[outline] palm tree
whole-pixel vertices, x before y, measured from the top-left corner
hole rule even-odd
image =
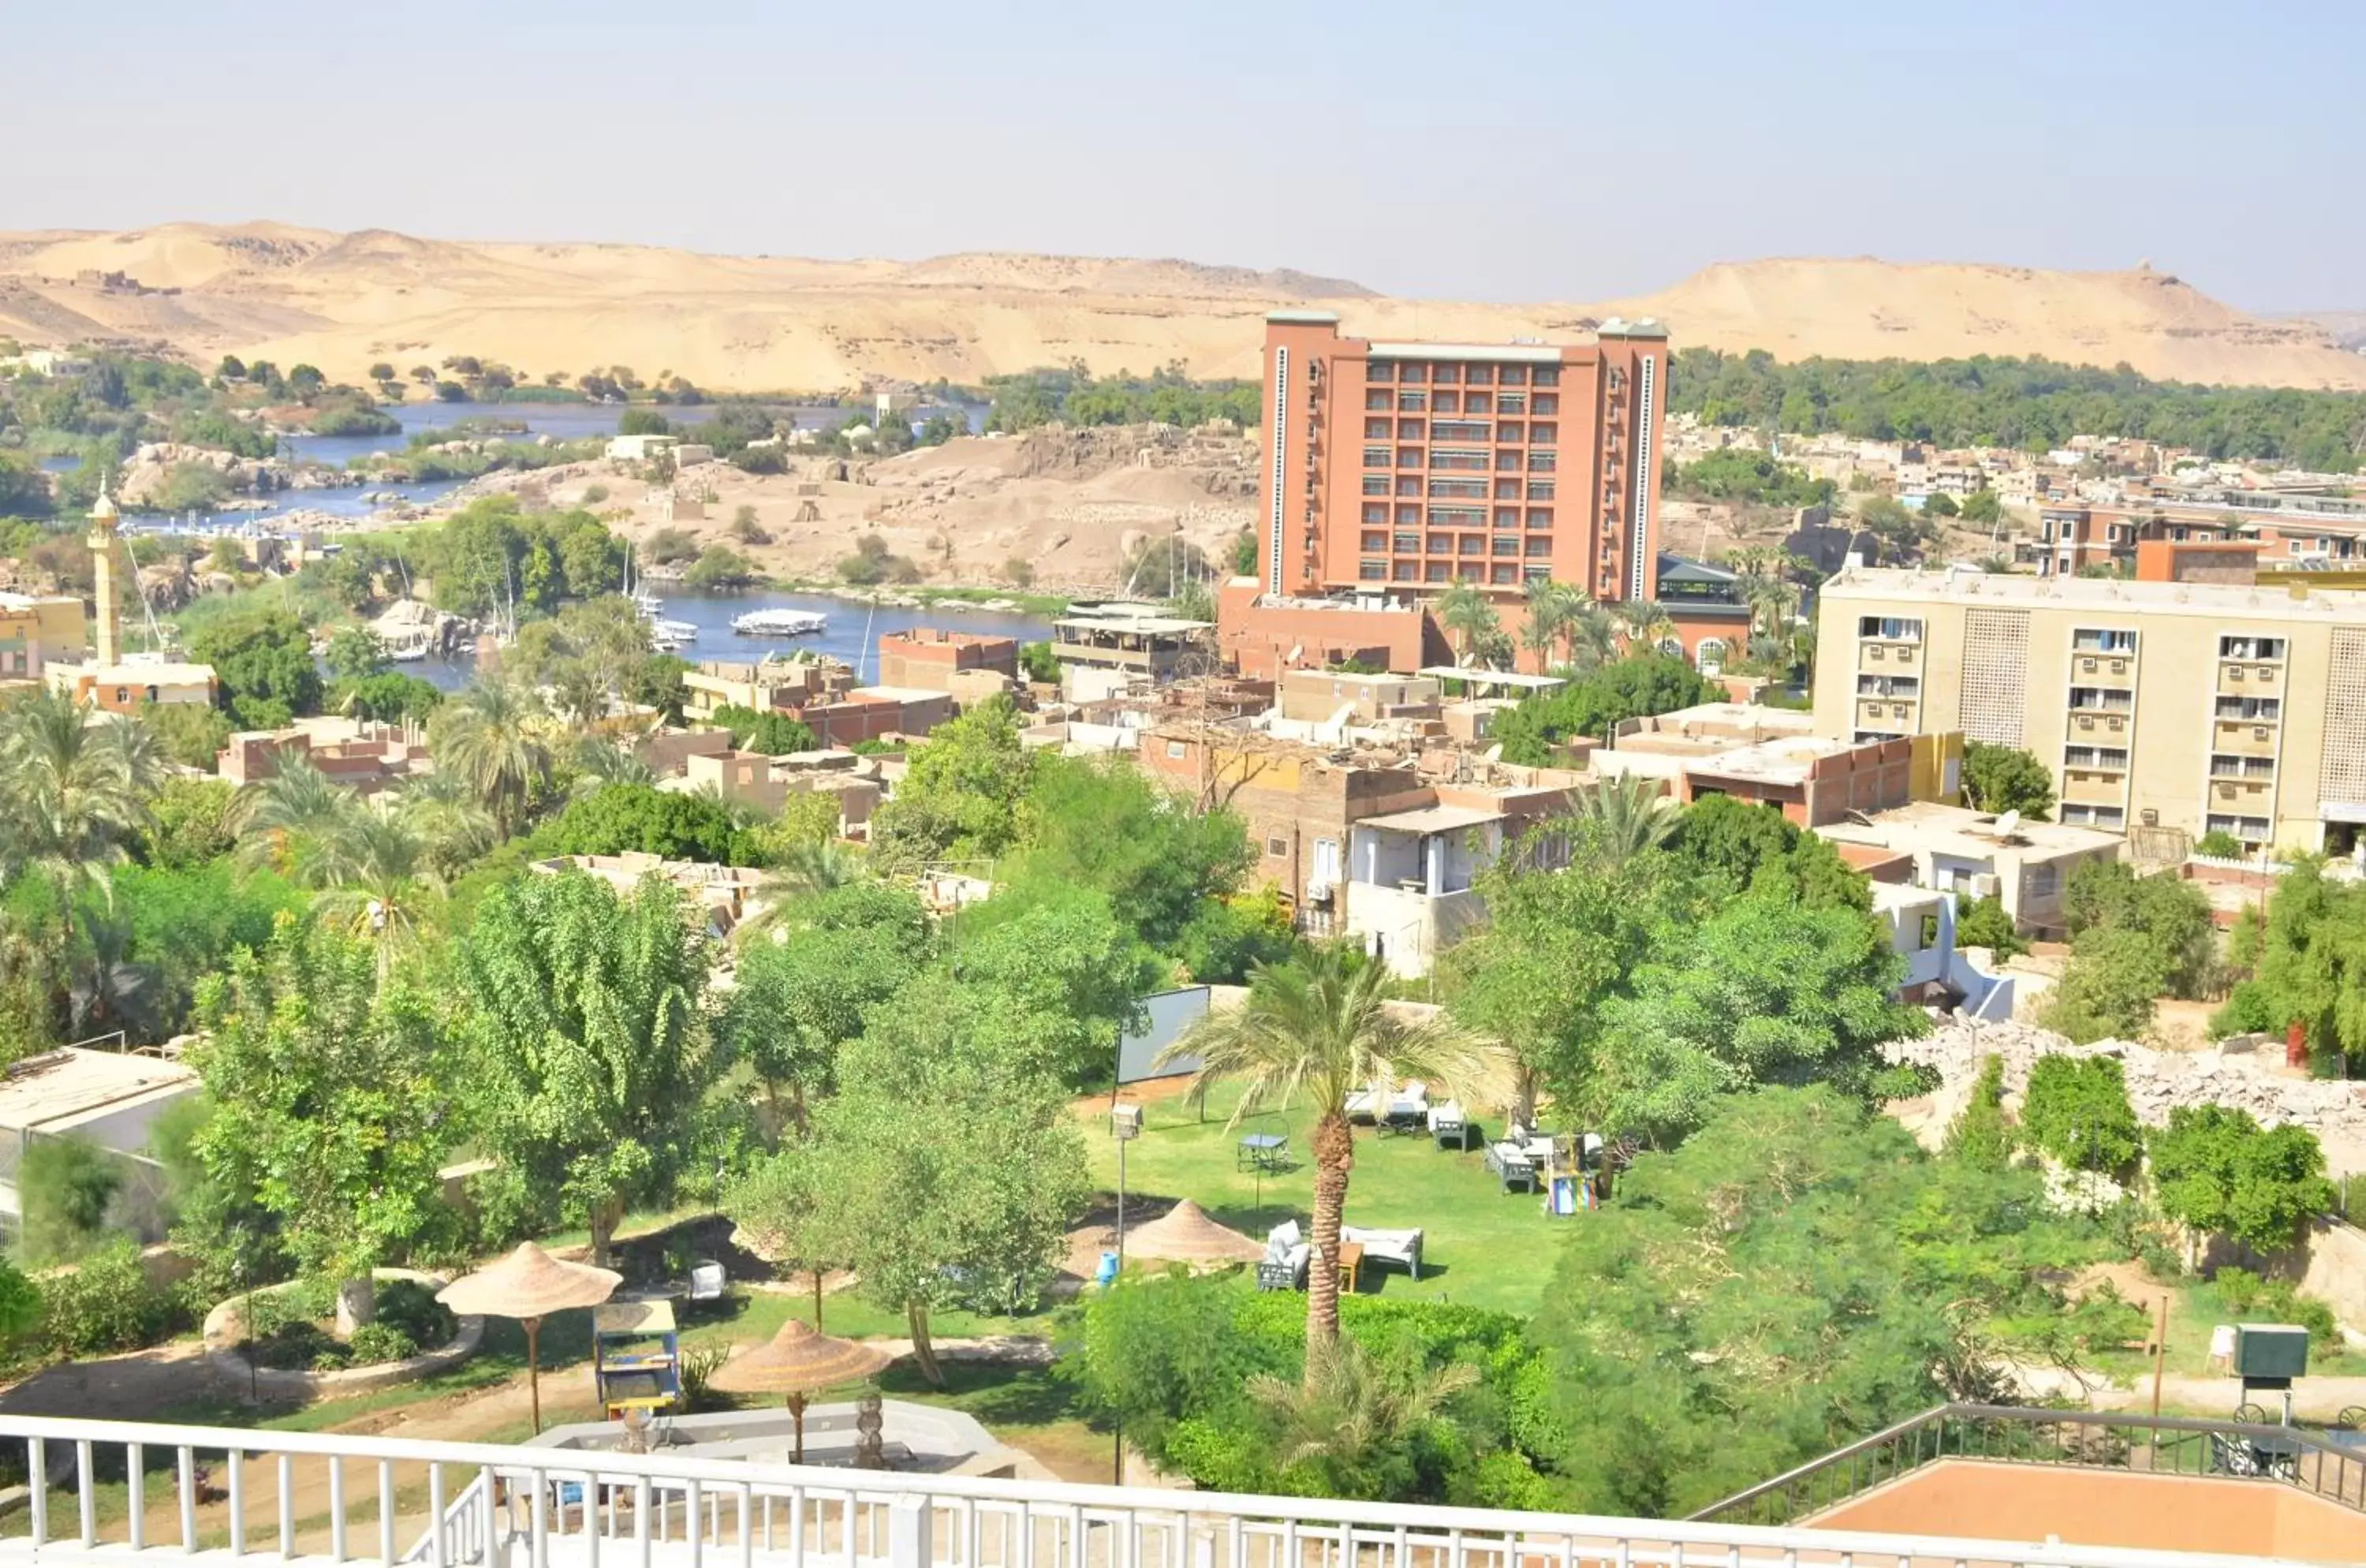
[[[1574,594],[1566,585],[1546,579],[1532,579],[1524,586],[1526,622],[1522,633],[1522,644],[1537,657],[1538,671],[1544,671],[1549,661],[1549,654],[1563,623],[1574,609]]]
[[[535,785],[548,777],[551,761],[546,712],[537,694],[519,683],[497,677],[474,682],[458,697],[440,707],[434,718],[433,740],[440,772],[448,770],[469,784],[492,814],[504,838],[514,833],[523,822]]]
[[[1198,1057],[1190,1091],[1200,1098],[1219,1079],[1239,1079],[1242,1092],[1231,1123],[1260,1109],[1285,1107],[1302,1095],[1316,1115],[1310,1144],[1315,1166],[1307,1329],[1309,1389],[1314,1386],[1318,1352],[1327,1350],[1339,1336],[1337,1248],[1354,1150],[1346,1101],[1358,1089],[1417,1077],[1466,1105],[1494,1104],[1506,1074],[1501,1049],[1440,1014],[1425,1021],[1410,1022],[1387,1009],[1390,972],[1352,947],[1320,945],[1282,964],[1256,966],[1246,1000],[1236,1008],[1209,1014],[1160,1054],[1160,1064]]]
[[[499,827],[470,784],[456,773],[434,773],[417,777],[402,788],[398,807],[407,821],[428,840],[430,861],[437,875],[448,879],[496,845]]]
[[[88,1037],[120,1029],[145,1041],[157,1037],[157,1004],[161,997],[160,973],[154,966],[127,961],[133,936],[130,919],[109,911],[94,914],[84,923],[84,952],[71,959],[73,978],[68,991],[72,1020],[76,1034]]]
[[[1617,653],[1617,625],[1600,602],[1582,597],[1572,604],[1560,629],[1565,643],[1565,662],[1580,671],[1594,670],[1610,661]]]
[[[610,784],[654,785],[659,780],[656,772],[631,749],[605,737],[587,736],[578,741],[573,758],[578,772],[571,791],[579,795]]]
[[[1678,817],[1654,780],[1642,774],[1617,774],[1576,794],[1572,815],[1591,829],[1594,852],[1607,864],[1616,867],[1648,851],[1664,846],[1676,830]]]
[[[789,846],[755,896],[756,911],[744,925],[749,931],[765,931],[780,924],[794,907],[831,891],[866,879],[871,872],[863,852],[846,841],[835,838],[797,841]]]
[[[1479,1367],[1464,1360],[1432,1369],[1416,1344],[1402,1339],[1385,1354],[1377,1357],[1351,1339],[1322,1346],[1309,1342],[1305,1378],[1298,1385],[1269,1374],[1258,1374],[1247,1382],[1246,1393],[1274,1421],[1273,1442],[1278,1468],[1319,1464],[1335,1485],[1354,1479],[1382,1482],[1381,1495],[1396,1491],[1380,1472],[1391,1464],[1403,1465],[1412,1437],[1438,1416],[1448,1400],[1480,1382]]]
[[[1673,624],[1656,600],[1625,600],[1611,606],[1618,623],[1629,656],[1656,650],[1662,638],[1673,633]]]
[[[1482,636],[1498,629],[1499,620],[1492,604],[1481,589],[1467,579],[1456,579],[1437,599],[1437,613],[1440,625],[1461,639],[1461,656],[1465,663],[1470,662]]]
[[[73,910],[78,896],[90,887],[111,898],[108,867],[126,857],[125,842],[146,822],[161,773],[155,751],[131,733],[141,728],[130,721],[101,714],[62,694],[44,692],[25,698],[9,710],[0,727],[0,797],[8,819],[0,829],[15,866],[39,868],[55,884],[64,913],[63,936],[70,950],[73,935]]]
[[[416,937],[425,908],[441,890],[442,881],[434,867],[431,840],[399,805],[368,805],[349,813],[319,840],[303,862],[302,875],[308,885],[325,889],[315,904],[319,915],[353,935],[367,937],[377,944],[381,984],[391,969],[396,950]]]
[[[306,754],[284,751],[275,758],[271,776],[244,785],[234,808],[233,822],[244,843],[244,853],[252,863],[288,864],[301,845],[328,832],[357,807],[358,798],[352,790],[332,781]]]

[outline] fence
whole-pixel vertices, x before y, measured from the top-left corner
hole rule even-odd
[[[430,1568],[649,1568],[653,1563],[777,1568],[1768,1568],[1853,1563],[1867,1568],[2252,1568],[2266,1559],[1690,1521],[1658,1521],[849,1471],[692,1458],[28,1417],[0,1417],[0,1454],[22,1453],[29,1496],[22,1515],[0,1522],[0,1558],[83,1564],[221,1551],[266,1562],[419,1562]]]

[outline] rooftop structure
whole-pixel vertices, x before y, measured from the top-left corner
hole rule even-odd
[[[2350,852],[2366,820],[2366,594],[2198,582],[2154,582],[1852,567],[1821,589],[1815,711],[1820,734],[1862,738],[1962,731],[1967,739],[2031,750],[2054,774],[2061,822],[2134,834],[2158,830],[2147,858],[2176,859],[2202,834],[2221,829],[2246,844]]]
[[[2088,859],[2118,859],[2124,847],[2120,835],[2090,828],[2016,819],[2008,825],[1994,815],[1955,806],[1919,800],[1854,818],[1815,824],[1816,832],[1839,846],[1884,851],[1904,862],[1891,876],[1868,864],[1867,868],[1878,879],[1902,880],[1936,892],[1997,897],[2019,926],[2043,934],[2062,928],[2063,898],[2072,869]]]
[[[143,1241],[161,1240],[165,1225],[162,1173],[146,1156],[152,1123],[166,1107],[200,1090],[198,1075],[181,1063],[147,1055],[66,1047],[20,1060],[9,1066],[0,1082],[0,1223],[14,1229],[23,1219],[17,1176],[27,1148],[37,1139],[68,1137],[84,1140],[113,1157],[122,1179],[109,1213],[109,1224],[138,1234]]]
[[[554,875],[580,872],[600,878],[621,894],[629,895],[650,874],[661,876],[693,897],[707,912],[709,927],[727,933],[750,912],[750,905],[767,879],[767,873],[758,869],[691,862],[670,861],[652,853],[629,851],[616,855],[563,855],[530,863],[531,872]]]
[[[1053,651],[1062,669],[1062,694],[1071,701],[1088,701],[1118,694],[1139,682],[1162,686],[1186,672],[1196,655],[1204,662],[1211,657],[1213,624],[1170,615],[1156,606],[1119,602],[1074,604],[1071,615],[1053,620]]]

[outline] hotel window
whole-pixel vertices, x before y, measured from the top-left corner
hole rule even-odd
[[[1495,536],[1492,541],[1492,554],[1498,557],[1516,557],[1520,552],[1520,540],[1515,536]]]
[[[1487,423],[1464,420],[1440,420],[1434,421],[1431,426],[1432,439],[1443,442],[1485,442],[1490,438],[1491,427]]]
[[[1366,361],[1366,375],[1369,381],[1377,382],[1386,382],[1393,378],[1393,367],[1391,363],[1382,361]]]
[[[1500,507],[1495,510],[1493,516],[1494,525],[1499,528],[1507,529],[1518,526],[1520,513],[1516,508],[1509,507]]]
[[[1428,407],[1427,395],[1424,392],[1407,390],[1399,393],[1397,406],[1401,412],[1425,412]]]
[[[1498,479],[1494,487],[1494,495],[1496,500],[1517,500],[1520,495],[1520,483],[1515,479]]]
[[[1459,375],[1457,366],[1443,365],[1433,367],[1432,379],[1434,384],[1442,386],[1459,384]]]
[[[1420,506],[1402,503],[1395,508],[1395,522],[1400,527],[1411,525],[1417,525],[1421,520],[1421,511]]]
[[[1385,581],[1387,574],[1387,564],[1384,560],[1364,559],[1359,562],[1358,576],[1362,581]]]
[[[1433,469],[1482,472],[1486,470],[1488,454],[1482,449],[1433,447],[1430,453],[1430,466]]]
[[[1425,570],[1425,580],[1429,582],[1441,583],[1451,581],[1452,569],[1448,563],[1441,561],[1433,561],[1426,564]]]
[[[1519,569],[1515,564],[1495,564],[1491,570],[1490,580],[1493,585],[1514,585],[1518,580]]]
[[[1527,514],[1527,525],[1532,529],[1549,529],[1552,524],[1552,513],[1550,509],[1529,509]]]
[[[1385,389],[1375,388],[1368,390],[1366,405],[1368,411],[1385,412],[1392,406],[1391,394]]]
[[[1399,581],[1409,581],[1416,580],[1418,573],[1417,562],[1410,560],[1399,560],[1393,563],[1391,575],[1394,580]]]
[[[1551,501],[1555,499],[1555,481],[1548,479],[1529,479],[1526,485],[1527,499],[1533,501]]]
[[[1486,513],[1484,507],[1469,505],[1433,505],[1429,510],[1428,517],[1432,525],[1444,527],[1474,528],[1483,526],[1486,521]]]
[[[1421,384],[1426,380],[1426,371],[1424,366],[1417,364],[1408,364],[1401,367],[1398,378],[1403,383],[1409,385]]]
[[[1452,553],[1454,541],[1452,535],[1441,534],[1433,534],[1427,536],[1426,547],[1428,553],[1438,555],[1448,555]]]
[[[1465,384],[1470,386],[1483,386],[1492,385],[1493,379],[1492,368],[1486,366],[1470,366],[1465,369]]]
[[[1388,477],[1383,474],[1367,474],[1362,477],[1362,494],[1369,496],[1384,496],[1389,493],[1390,484]]]
[[[1385,551],[1387,547],[1388,536],[1385,530],[1377,531],[1366,530],[1361,535],[1361,549],[1369,554]]]
[[[1529,379],[1526,367],[1517,366],[1506,366],[1502,368],[1499,379],[1501,384],[1504,386],[1526,385]]]
[[[1405,554],[1418,553],[1421,547],[1421,536],[1416,533],[1400,532],[1394,535],[1393,547],[1396,552]]]
[[[1423,466],[1423,453],[1419,447],[1400,447],[1397,452],[1397,466],[1402,468],[1417,468]]]
[[[1526,393],[1507,392],[1500,393],[1495,399],[1496,412],[1500,414],[1512,415],[1524,414],[1528,412],[1528,399]]]
[[[1467,535],[1460,537],[1459,554],[1467,557],[1484,555],[1485,550],[1485,536],[1474,535]]]
[[[1533,413],[1542,416],[1558,414],[1558,397],[1556,393],[1538,393],[1533,400]]]
[[[1549,445],[1557,442],[1557,424],[1546,423],[1535,423],[1529,426],[1529,438],[1532,443]]]
[[[1542,558],[1550,556],[1552,547],[1551,538],[1540,536],[1530,536],[1526,541],[1525,553],[1531,558]]]
[[[1385,446],[1366,446],[1363,450],[1363,466],[1367,468],[1385,468],[1391,465],[1391,450]]]
[[[1416,419],[1402,419],[1397,422],[1395,434],[1398,439],[1415,441],[1423,439],[1425,432],[1425,421]],[[1377,434],[1385,437],[1389,433],[1384,429]]]
[[[1459,395],[1454,391],[1439,390],[1432,394],[1434,410],[1440,412],[1451,413],[1459,412]]]
[[[1365,423],[1364,434],[1366,440],[1387,440],[1391,435],[1391,423],[1386,417],[1368,419]]]
[[[1396,482],[1395,493],[1400,497],[1417,497],[1422,494],[1421,480],[1417,476],[1401,476]]]
[[[1522,454],[1516,450],[1499,450],[1495,455],[1495,467],[1498,471],[1515,472],[1522,468]]]
[[[1559,367],[1555,366],[1539,367],[1535,370],[1532,379],[1532,385],[1539,388],[1557,387],[1559,383]]]
[[[1386,503],[1365,503],[1362,509],[1362,521],[1368,525],[1385,525],[1388,520],[1388,508]]]
[[[1557,466],[1557,455],[1555,451],[1532,448],[1528,454],[1528,467],[1531,471],[1553,471]]]
[[[1495,439],[1500,443],[1519,444],[1525,439],[1525,426],[1517,423],[1504,423],[1497,425],[1495,431]]]
[[[1484,500],[1488,491],[1484,480],[1473,479],[1449,479],[1438,478],[1430,479],[1428,492],[1432,498],[1457,500]]]
[[[1493,399],[1490,393],[1473,391],[1466,394],[1464,400],[1464,412],[1472,414],[1485,414],[1492,412]]]

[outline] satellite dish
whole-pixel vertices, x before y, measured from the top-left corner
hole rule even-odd
[[[2021,824],[2021,814],[2016,810],[2010,810],[1999,816],[1994,826],[1999,838],[2008,838],[2015,832]]]

